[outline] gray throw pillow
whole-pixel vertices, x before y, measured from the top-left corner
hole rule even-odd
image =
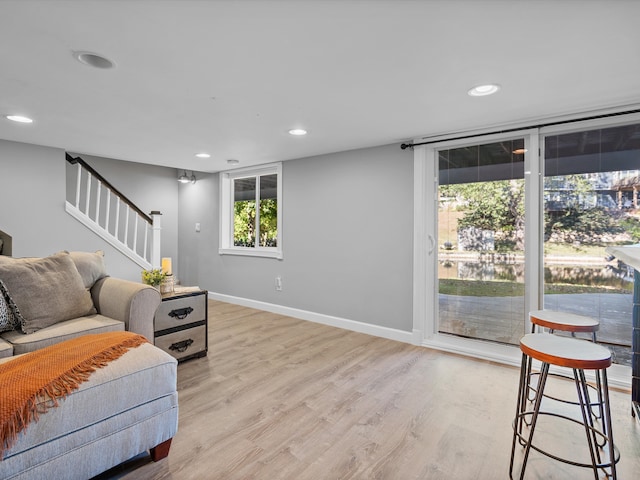
[[[107,276],[104,260],[104,251],[99,250],[94,253],[89,252],[73,251],[69,253],[83,281],[85,288],[89,289],[92,288],[95,282],[100,279]]]
[[[11,262],[0,262],[0,278],[5,284],[17,308],[14,312],[20,322],[23,333],[31,333],[62,321],[96,313],[89,291],[84,286],[83,281],[69,253],[62,252],[45,258],[29,260],[22,259]]]

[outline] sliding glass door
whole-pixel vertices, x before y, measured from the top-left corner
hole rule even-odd
[[[530,331],[528,312],[539,308],[583,314],[599,319],[601,325],[598,340],[612,349],[615,363],[627,366],[631,363],[633,269],[607,253],[607,246],[640,244],[640,116],[615,117],[543,127],[501,135],[497,134],[429,144],[415,148],[414,165],[416,178],[415,283],[414,331],[423,333],[423,343],[434,347],[471,353],[487,358],[506,359],[511,353],[510,345],[517,345],[522,335]]]

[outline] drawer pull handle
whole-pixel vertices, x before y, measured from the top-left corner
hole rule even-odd
[[[185,307],[187,308],[176,309],[171,311],[168,315],[171,317],[178,318],[176,319],[182,320],[186,318],[189,314],[193,312],[193,308],[191,307]]]
[[[173,344],[169,347],[169,350],[174,350],[180,353],[182,353],[186,351],[194,342],[195,341],[191,339],[187,339]]]

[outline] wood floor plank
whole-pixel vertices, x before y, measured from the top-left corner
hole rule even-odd
[[[517,391],[518,369],[436,351],[249,308],[209,300],[209,355],[178,364],[178,383],[180,412],[179,429],[167,458],[154,464],[145,453],[97,478],[101,479],[188,479],[263,480],[374,479],[389,480],[486,479],[507,478],[511,443],[511,425]],[[630,392],[611,391],[615,439],[622,457],[618,465],[619,479],[634,478],[640,470],[640,425],[630,416]],[[532,454],[526,478],[594,478],[590,470],[562,465],[538,454]],[[565,445],[563,425],[551,426],[549,448]],[[579,446],[582,438],[572,438],[566,447]]]

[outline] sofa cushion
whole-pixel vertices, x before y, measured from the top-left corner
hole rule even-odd
[[[82,279],[69,253],[62,252],[51,256],[30,260],[21,259],[10,262],[0,262],[0,275],[19,310],[14,312],[18,318],[23,333],[31,333],[62,321],[94,313],[96,312],[89,292],[85,287]]]
[[[2,339],[0,339],[0,358],[11,357],[13,356],[13,346],[8,342]]]
[[[69,253],[83,281],[85,288],[89,289],[94,285],[97,280],[107,276],[106,268],[104,262],[104,253],[101,249],[93,253],[91,252],[71,251]]]
[[[67,320],[37,331],[29,335],[25,335],[18,331],[11,331],[0,334],[0,337],[13,345],[13,353],[16,355],[30,352],[67,340],[81,336],[81,335],[125,330],[125,325],[123,322],[97,314],[93,315]]]

